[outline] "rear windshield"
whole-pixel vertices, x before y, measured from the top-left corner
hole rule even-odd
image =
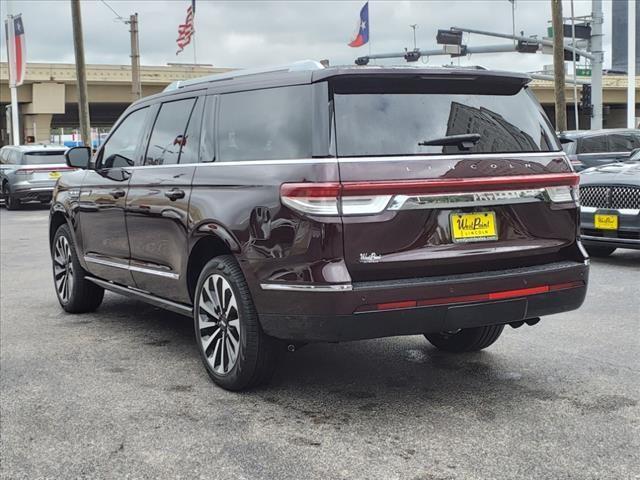
[[[40,151],[38,152],[26,152],[23,156],[22,164],[27,165],[57,164],[65,164],[64,151]]]
[[[555,151],[561,150],[552,128],[540,106],[526,88],[512,95],[467,93],[463,94],[441,93],[359,93],[334,94],[337,152],[339,156],[358,156],[479,153],[501,153]],[[449,136],[478,133],[481,137],[472,145],[441,145],[420,146],[419,143]]]

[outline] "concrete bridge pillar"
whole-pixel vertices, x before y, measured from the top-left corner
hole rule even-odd
[[[50,141],[51,122],[53,115],[51,114],[24,114],[22,121],[22,127],[25,143],[28,137],[33,137],[35,143],[49,143]]]

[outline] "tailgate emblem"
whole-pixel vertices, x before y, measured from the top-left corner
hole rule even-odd
[[[378,255],[377,253],[373,252],[371,253],[360,253],[360,263],[377,263],[381,261],[382,257],[382,255]]]

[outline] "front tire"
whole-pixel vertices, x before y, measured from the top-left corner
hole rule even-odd
[[[612,247],[596,246],[585,246],[585,247],[590,257],[606,257],[612,254],[616,249]]]
[[[80,264],[78,259],[74,242],[68,225],[64,224],[59,227],[54,236],[51,252],[52,256],[54,284],[58,300],[63,309],[70,313],[82,313],[95,311],[102,302],[104,295],[104,289],[86,279],[84,270]]]
[[[440,350],[457,353],[478,351],[488,347],[494,343],[499,337],[504,329],[504,325],[493,325],[473,328],[463,329],[456,332],[443,332],[424,334],[428,341]]]
[[[196,342],[204,365],[209,375],[216,384],[228,390],[237,391],[247,389],[269,381],[275,369],[277,356],[277,341],[263,333],[247,284],[241,270],[234,257],[230,255],[224,255],[210,260],[203,269],[199,277],[195,291],[193,313]]]

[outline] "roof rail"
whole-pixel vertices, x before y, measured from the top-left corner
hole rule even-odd
[[[247,76],[271,73],[318,70],[325,68],[321,63],[313,60],[301,60],[290,64],[277,66],[235,70],[223,73],[214,74],[197,78],[186,80],[181,80],[173,82],[164,89],[165,92],[203,83],[247,77]]]

